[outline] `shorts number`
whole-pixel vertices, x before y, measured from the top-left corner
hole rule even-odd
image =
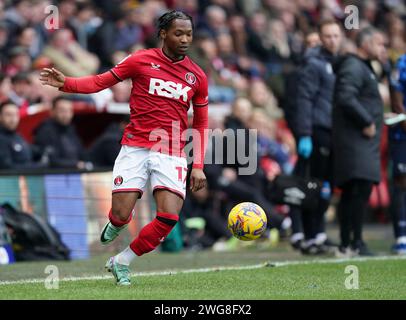
[[[185,183],[187,177],[187,173],[188,169],[183,167],[177,166],[179,167],[176,167],[177,172],[178,170],[178,181],[183,181],[181,182]],[[184,178],[183,176],[183,171],[185,174]]]

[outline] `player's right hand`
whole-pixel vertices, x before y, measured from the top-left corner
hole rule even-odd
[[[362,131],[365,136],[369,138],[373,138],[376,134],[376,127],[374,123],[372,123],[372,124],[364,128],[363,131]]]
[[[193,168],[191,172],[190,179],[190,190],[193,192],[199,191],[201,189],[207,186],[207,182],[206,177],[202,169]]]
[[[58,70],[54,68],[43,68],[40,74],[40,78],[39,79],[43,85],[49,85],[54,87],[59,88],[63,86],[65,82],[65,77],[63,73]]]

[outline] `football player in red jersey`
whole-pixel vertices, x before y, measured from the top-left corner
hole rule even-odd
[[[191,103],[193,107],[193,144],[194,156],[190,179],[190,188],[193,193],[206,185],[206,178],[202,168],[207,140],[208,114],[208,87],[206,75],[186,54],[192,42],[193,34],[193,22],[191,17],[183,12],[171,11],[161,16],[158,21],[158,35],[163,42],[163,47],[138,51],[130,55],[110,70],[102,74],[78,78],[66,77],[59,70],[46,68],[42,70],[40,77],[42,84],[56,87],[63,92],[94,93],[112,86],[128,78],[132,79],[132,90],[130,100],[131,122],[126,128],[121,142],[122,148],[114,164],[112,190],[112,206],[109,216],[109,221],[102,230],[101,243],[107,244],[114,240],[122,229],[130,222],[135,204],[145,190],[148,178],[152,185],[157,211],[156,217],[141,230],[139,234],[125,250],[107,261],[106,269],[113,273],[118,285],[130,285],[129,264],[136,257],[154,250],[170,232],[177,222],[179,213],[182,207],[186,191],[187,162],[182,150],[185,144],[184,133],[187,128],[187,112]]]

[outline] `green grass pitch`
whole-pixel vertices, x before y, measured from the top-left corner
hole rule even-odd
[[[291,254],[287,255],[283,250],[273,252],[272,260],[269,260],[269,253],[262,250],[246,250],[241,252],[225,253],[216,253],[212,252],[172,254],[154,253],[134,263],[133,271],[140,274],[132,277],[132,287],[117,287],[103,270],[104,262],[108,255],[85,261],[61,262],[22,263],[0,267],[0,299],[154,299],[158,300],[173,299],[224,299],[228,300],[267,299],[406,299],[406,259],[394,257],[379,257],[366,260],[356,259],[346,261],[328,260],[315,261],[307,260]],[[58,289],[46,289],[43,280],[48,276],[43,272],[48,263],[58,266],[60,280]],[[358,267],[359,289],[348,290],[345,285],[346,278],[350,275],[344,271],[349,264]],[[162,270],[178,270],[178,272],[162,274]],[[222,266],[230,270],[220,270],[215,266]],[[244,270],[240,266],[253,266]],[[28,279],[38,279],[31,284]],[[69,277],[76,277],[72,280],[65,281]],[[287,263],[277,263],[278,259]]]

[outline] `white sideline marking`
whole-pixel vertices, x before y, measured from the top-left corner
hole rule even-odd
[[[297,260],[277,262],[267,262],[253,265],[237,266],[223,266],[203,268],[193,269],[183,269],[151,272],[144,272],[132,273],[130,277],[140,277],[157,276],[172,275],[194,273],[203,273],[220,271],[239,270],[246,270],[257,269],[267,267],[281,267],[295,265],[324,264],[335,264],[349,262],[377,261],[382,260],[406,260],[406,256],[378,256],[376,257],[362,257],[338,259],[327,259],[305,260]],[[111,279],[114,277],[110,275],[105,275],[103,276],[93,276],[71,277],[64,277],[59,281],[68,282],[72,281],[101,280]],[[43,283],[45,279],[23,279],[25,280],[5,281],[0,281],[0,285],[30,284],[33,283]]]

